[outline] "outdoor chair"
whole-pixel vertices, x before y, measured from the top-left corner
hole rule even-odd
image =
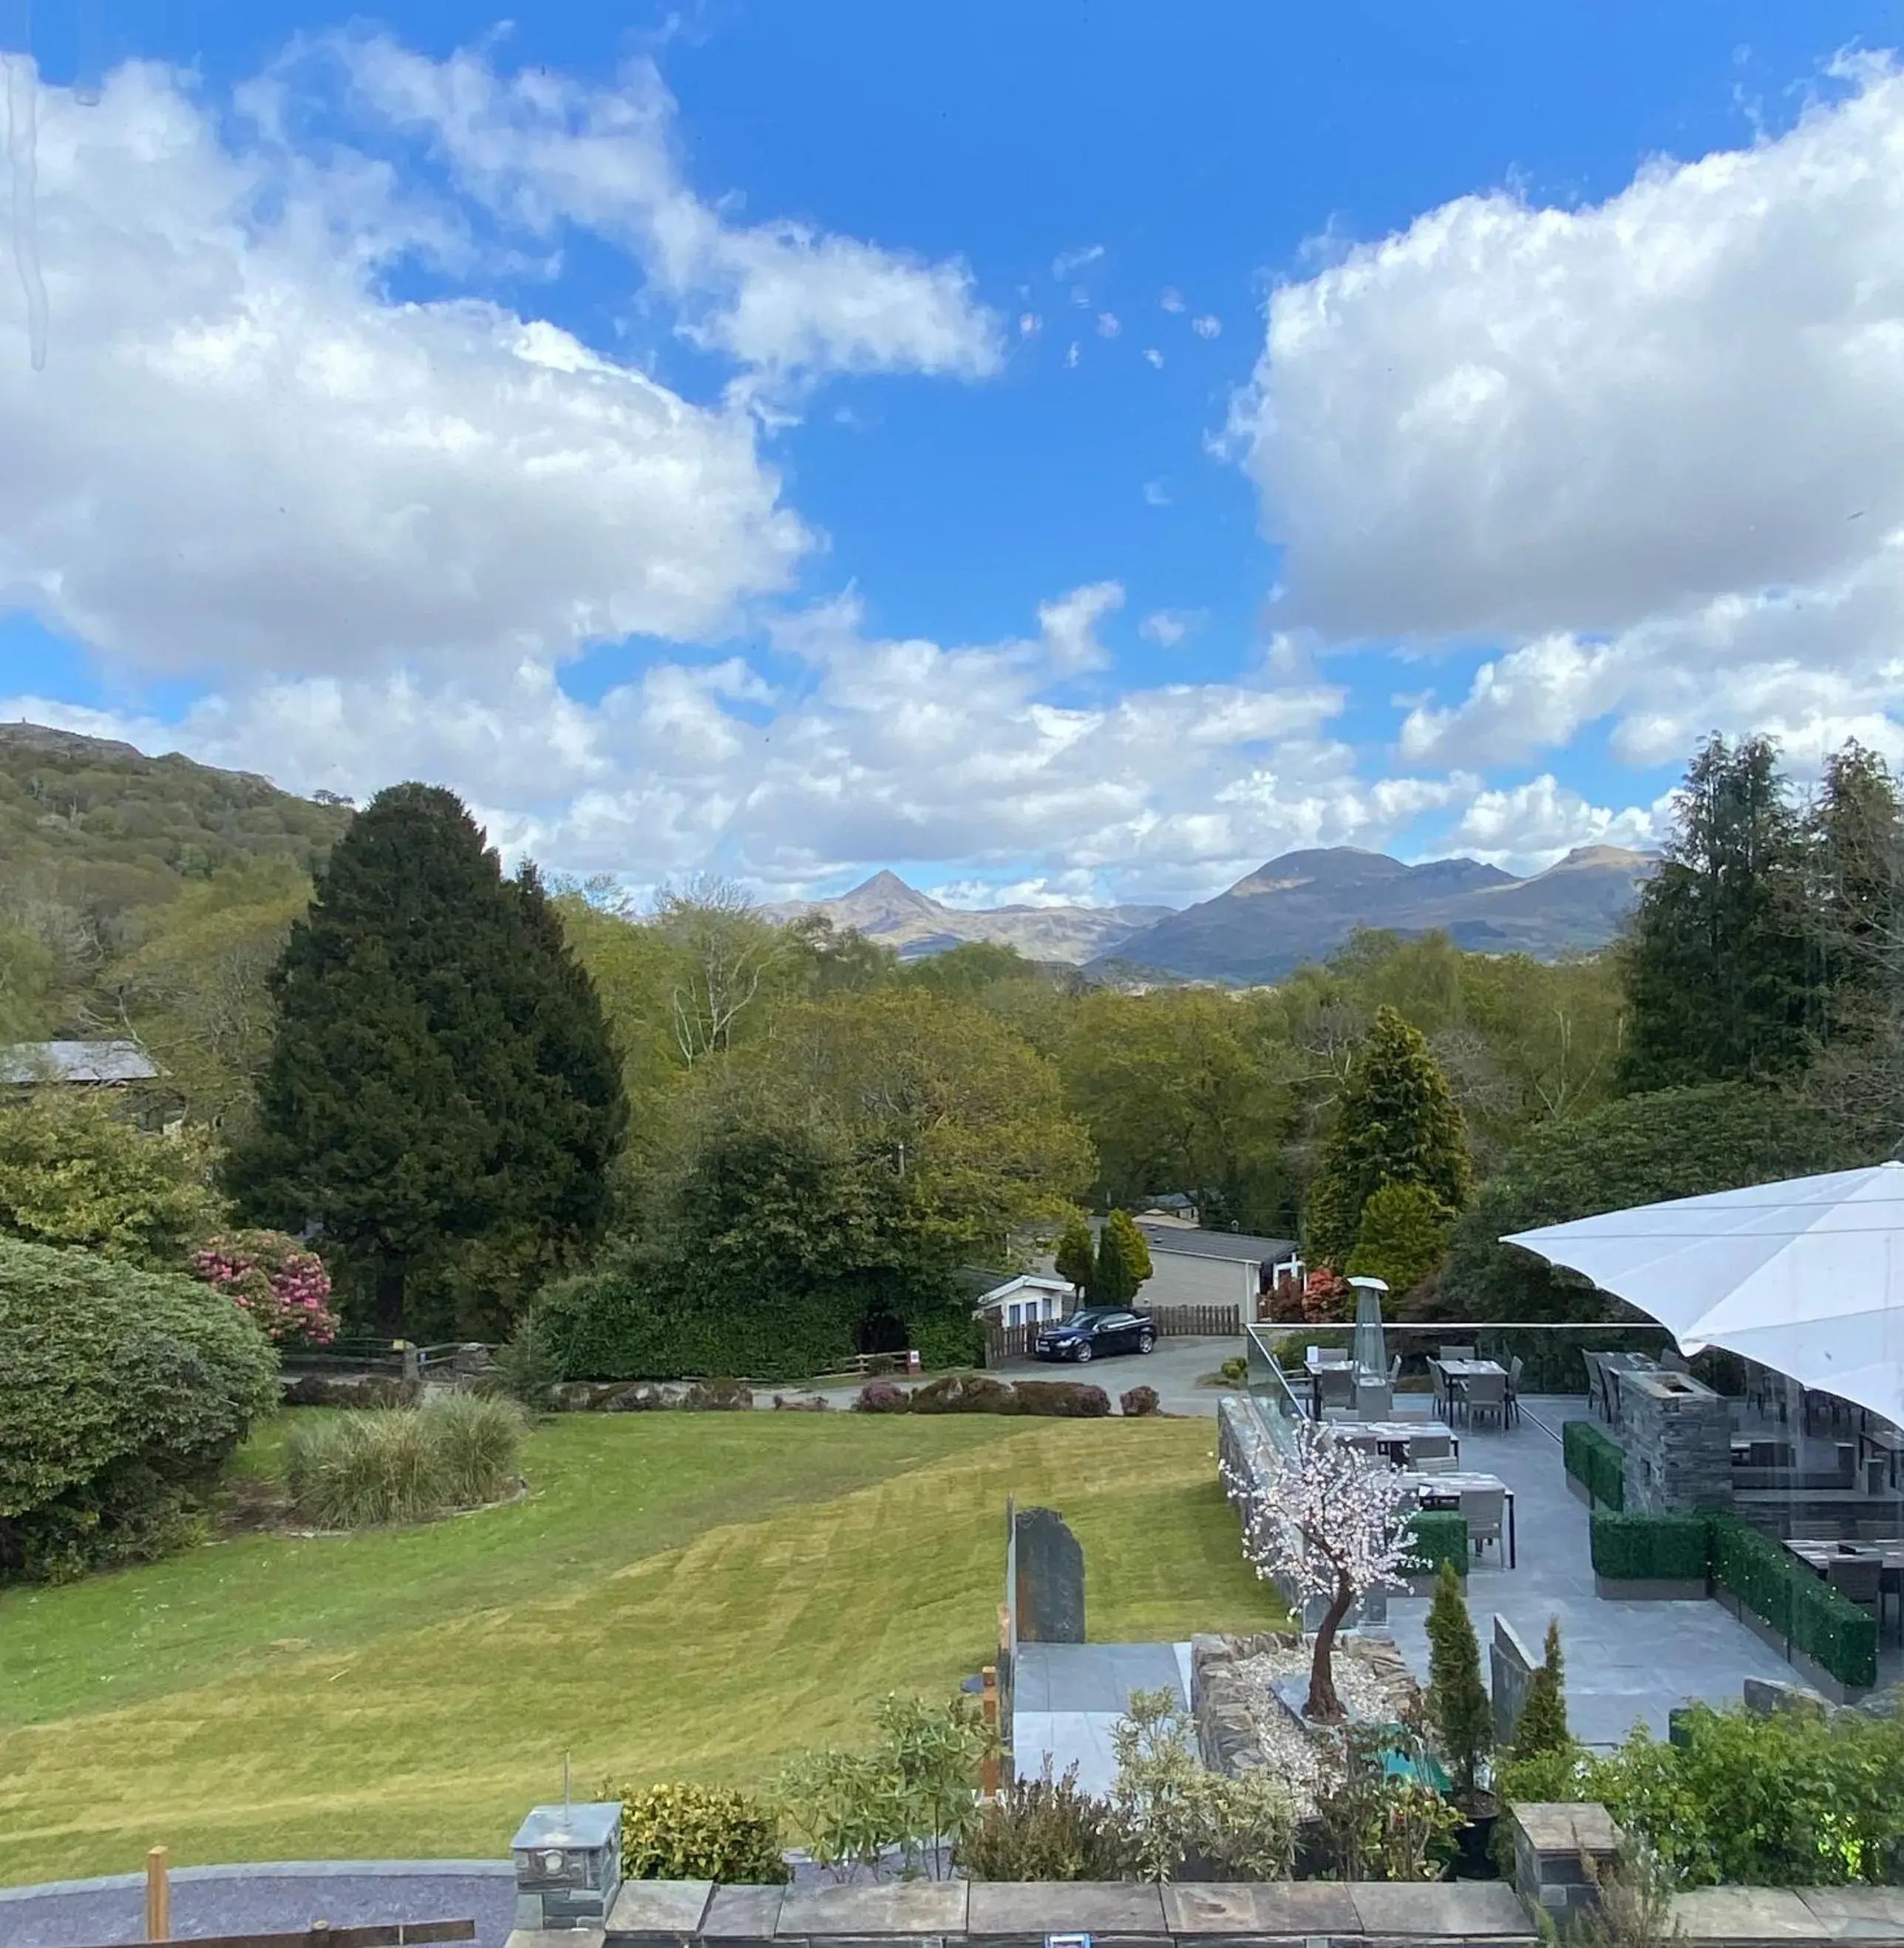
[[[1499,1553],[1502,1546],[1505,1509],[1505,1491],[1499,1488],[1462,1489],[1459,1494],[1459,1510],[1467,1522],[1469,1534],[1478,1556],[1485,1543],[1492,1540]]]
[[[1828,1562],[1825,1574],[1827,1585],[1877,1620],[1881,1630],[1883,1618],[1882,1564],[1874,1558],[1840,1558]]]
[[[1393,1388],[1387,1382],[1359,1380],[1356,1386],[1355,1404],[1358,1416],[1365,1421],[1387,1421],[1393,1416]]]
[[[1472,1345],[1443,1345],[1440,1349],[1440,1357],[1442,1361],[1471,1360],[1476,1357],[1476,1348]]]
[[[1452,1453],[1427,1454],[1412,1452],[1409,1472],[1423,1475],[1437,1475],[1452,1474],[1458,1471],[1458,1462]]]
[[[1517,1425],[1520,1418],[1520,1394],[1525,1363],[1523,1357],[1517,1355],[1511,1359],[1507,1378],[1505,1418],[1508,1425]]]
[[[1389,1373],[1389,1384],[1392,1390],[1398,1385],[1401,1377],[1402,1366],[1402,1357],[1398,1351],[1391,1359]]]
[[[1587,1404],[1589,1413],[1599,1412],[1604,1414],[1605,1401],[1605,1382],[1599,1354],[1584,1349],[1582,1354],[1587,1382]]]
[[[1789,1527],[1790,1537],[1794,1540],[1837,1541],[1843,1539],[1843,1525],[1838,1519],[1798,1517],[1791,1520]]]
[[[1857,1539],[1862,1542],[1893,1543],[1899,1540],[1899,1525],[1895,1519],[1860,1520],[1856,1524]]]
[[[1458,1396],[1461,1412],[1471,1425],[1480,1417],[1499,1420],[1505,1430],[1507,1412],[1507,1375],[1497,1373],[1472,1375],[1463,1382]]]
[[[1322,1407],[1325,1411],[1332,1407],[1351,1408],[1355,1405],[1356,1382],[1353,1369],[1345,1362],[1338,1367],[1332,1363],[1323,1367],[1315,1376],[1315,1383]]]
[[[1417,1462],[1429,1458],[1452,1457],[1453,1453],[1452,1436],[1445,1432],[1424,1432],[1411,1436],[1409,1450],[1412,1458]]]

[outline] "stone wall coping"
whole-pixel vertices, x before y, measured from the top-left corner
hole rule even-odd
[[[1530,1943],[1536,1934],[1527,1911],[1506,1882],[1390,1883],[1305,1881],[1221,1883],[911,1881],[795,1888],[643,1881],[624,1883],[605,1928],[607,1948],[663,1948],[695,1943],[970,1943],[970,1948],[1040,1948],[1047,1934],[1083,1931],[1112,1948],[1246,1948],[1246,1944],[1321,1939],[1412,1944],[1434,1942]],[[585,1948],[585,1934],[599,1948],[604,1930],[545,1934],[524,1930],[511,1936],[511,1948]]]
[[[1779,1943],[1844,1942],[1904,1943],[1904,1889],[1862,1886],[1789,1889],[1725,1886],[1694,1890],[1674,1898],[1674,1916],[1688,1943],[1725,1943],[1735,1948],[1774,1948]]]
[[[1595,1855],[1610,1854],[1618,1848],[1620,1832],[1606,1807],[1598,1803],[1511,1802],[1506,1810],[1533,1847],[1542,1853],[1586,1852]]]

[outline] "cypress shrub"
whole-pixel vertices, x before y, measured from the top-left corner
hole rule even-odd
[[[1452,1774],[1458,1794],[1471,1801],[1477,1789],[1479,1769],[1492,1742],[1491,1704],[1481,1677],[1479,1646],[1459,1580],[1451,1563],[1443,1562],[1426,1627],[1430,1646],[1430,1683],[1428,1703],[1441,1754]]]

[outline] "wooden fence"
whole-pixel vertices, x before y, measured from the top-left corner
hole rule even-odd
[[[1242,1329],[1241,1309],[1236,1305],[1188,1305],[1155,1308],[1148,1311],[1160,1337],[1189,1336],[1240,1337]],[[987,1326],[986,1331],[986,1365],[994,1367],[1010,1359],[1028,1357],[1037,1333],[1048,1328],[1051,1321],[1012,1326]]]

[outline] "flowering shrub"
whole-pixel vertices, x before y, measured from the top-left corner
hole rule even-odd
[[[1302,1317],[1308,1323],[1318,1324],[1343,1320],[1351,1315],[1353,1292],[1345,1278],[1326,1265],[1319,1265],[1308,1271],[1302,1298]]]
[[[319,1256],[287,1234],[270,1230],[248,1230],[213,1235],[193,1255],[193,1268],[200,1279],[229,1293],[238,1306],[252,1315],[272,1342],[281,1345],[324,1345],[336,1338],[339,1321],[328,1304],[331,1287]]]

